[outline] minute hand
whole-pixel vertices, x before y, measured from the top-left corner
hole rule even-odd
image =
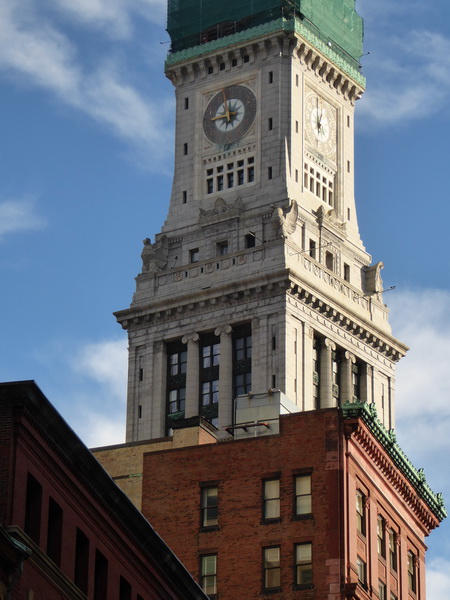
[[[233,116],[234,116],[238,113],[235,111],[228,111],[228,112],[221,115],[216,116],[210,119],[213,121],[225,118],[229,121],[231,119],[228,117]]]

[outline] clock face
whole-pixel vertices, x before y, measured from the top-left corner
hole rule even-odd
[[[330,155],[336,150],[336,124],[335,109],[315,93],[312,93],[307,96],[305,106],[305,129],[307,140],[313,148],[315,148],[321,153],[325,155]]]
[[[249,88],[239,85],[233,85],[222,89],[216,93],[209,103],[205,111],[203,122],[203,126],[205,134],[210,141],[216,144],[223,145],[234,143],[243,137],[253,123],[256,113],[256,99],[253,93]]]

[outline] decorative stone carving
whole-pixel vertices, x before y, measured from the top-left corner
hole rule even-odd
[[[336,212],[334,208],[328,210],[322,206],[320,206],[316,213],[319,226],[326,224],[331,225],[346,234],[346,224],[338,219]]]
[[[143,262],[142,269],[142,273],[156,273],[163,270],[167,266],[169,242],[166,235],[162,235],[158,241],[152,244],[150,238],[143,240],[144,247],[141,254],[142,262]]]
[[[223,198],[219,197],[215,202],[213,208],[208,210],[200,209],[200,220],[202,220],[210,217],[217,216],[228,213],[233,212],[237,212],[241,213],[244,207],[242,201],[240,197],[236,199],[233,203],[228,204]]]
[[[279,237],[286,238],[295,232],[297,224],[298,212],[298,205],[296,201],[292,200],[288,209],[283,210],[283,208],[270,205],[273,210],[272,214],[271,223],[273,230],[273,238],[278,238]]]
[[[381,276],[381,271],[384,267],[384,262],[379,262],[374,265],[370,266],[365,269],[365,284],[366,292],[370,294],[377,293],[381,293],[383,290],[383,282]]]

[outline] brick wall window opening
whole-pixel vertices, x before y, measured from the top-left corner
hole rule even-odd
[[[382,582],[384,581],[379,580],[378,585],[378,590],[379,600],[387,600],[387,590],[386,583]]]
[[[388,536],[389,550],[389,563],[391,571],[397,572],[398,565],[397,548],[397,535],[393,530],[389,530]]]
[[[386,529],[386,522],[384,518],[380,515],[378,515],[377,520],[377,545],[378,553],[382,558],[386,558],[386,537],[385,533]]]
[[[201,488],[201,524],[202,528],[217,527],[218,523],[218,486],[209,486]]]
[[[39,545],[40,541],[41,517],[42,501],[42,485],[30,474],[28,473],[25,503],[25,531],[30,538],[37,544]]]
[[[312,505],[311,482],[311,474],[303,474],[295,477],[295,509],[294,514],[298,517],[309,515],[312,513]]]
[[[415,593],[417,589],[417,578],[416,567],[417,557],[412,551],[408,551],[407,556],[407,563],[408,583],[408,587],[409,591]]]
[[[357,559],[356,563],[357,568],[358,580],[364,587],[366,586],[367,578],[367,572],[366,565],[365,561],[358,556]]]
[[[300,589],[308,589],[312,588],[313,581],[312,564],[312,543],[302,543],[295,546],[295,586]]]
[[[278,478],[272,479],[263,480],[263,521],[269,521],[280,519],[280,481]]]
[[[132,600],[132,590],[131,586],[127,580],[124,577],[120,576],[119,589],[119,600]]]
[[[356,521],[357,531],[361,534],[365,536],[366,534],[366,528],[365,505],[366,500],[364,495],[359,489],[356,494]]]
[[[200,580],[201,586],[206,595],[212,600],[216,599],[217,589],[217,555],[211,555],[202,556],[201,559],[200,572],[201,570]]]
[[[100,551],[96,550],[95,556],[94,579],[94,600],[108,600],[108,562],[107,560]]]
[[[279,591],[281,587],[280,549],[279,545],[274,547],[263,548],[263,590],[266,592],[270,592]]]
[[[51,498],[49,499],[48,516],[47,541],[47,554],[52,561],[58,566],[60,566],[61,558],[62,530],[63,532],[63,512],[59,505]]]
[[[86,596],[88,588],[89,562],[89,540],[83,532],[77,528],[76,532],[75,549],[75,558],[74,581],[75,584]]]

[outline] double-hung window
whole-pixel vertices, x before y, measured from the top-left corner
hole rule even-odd
[[[298,589],[308,589],[312,587],[312,543],[302,543],[295,546],[295,584]]]
[[[200,579],[201,586],[206,595],[208,595],[210,599],[215,599],[217,592],[217,554],[212,554],[210,555],[205,555],[201,557],[201,561],[200,568],[201,568]]]
[[[311,474],[307,474],[297,475],[294,482],[295,492],[294,515],[297,517],[303,517],[311,514],[312,510],[311,478]]]
[[[263,548],[263,588],[265,592],[270,592],[279,591],[281,587],[280,549],[279,545],[273,547]]]
[[[280,517],[280,481],[277,477],[273,479],[269,479],[263,480],[263,521],[269,521],[281,518]]]
[[[218,488],[215,484],[214,486],[206,486],[201,488],[201,527],[204,528],[217,527],[218,523]]]

